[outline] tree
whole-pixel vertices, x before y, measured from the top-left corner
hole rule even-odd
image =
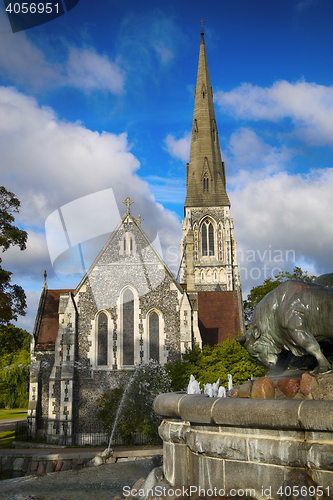
[[[28,404],[29,369],[30,357],[30,334],[25,330],[18,328],[10,324],[8,325],[0,325],[0,408],[26,408]]]
[[[13,193],[8,191],[2,186],[0,186],[0,247],[3,252],[7,250],[12,246],[19,246],[20,250],[26,249],[27,232],[18,228],[14,224],[15,218],[14,214],[19,213],[20,202]],[[2,260],[0,257],[0,324],[5,324],[17,319],[18,315],[25,315],[26,303],[26,297],[23,289],[18,284],[11,285],[11,277],[12,273],[3,269],[1,265]]]
[[[191,350],[187,350],[182,356],[182,361],[168,364],[166,368],[171,378],[173,386],[173,390],[186,390],[191,374],[200,382],[202,387],[207,383],[213,383],[220,379],[220,385],[228,386],[228,374],[232,375],[234,385],[244,383],[252,376],[256,378],[264,374],[265,369],[259,362],[252,358],[244,348],[236,340],[232,339],[228,336],[227,340],[222,343],[214,346],[204,345],[202,350],[196,345]]]
[[[27,331],[19,328],[11,324],[7,325],[0,325],[0,358],[7,355],[12,353],[16,353],[21,350],[30,351],[30,340],[31,336]]]
[[[316,276],[310,276],[306,270],[304,273],[300,267],[295,266],[292,273],[287,272],[281,272],[273,278],[268,278],[264,280],[263,284],[252,288],[245,301],[244,302],[244,306],[245,322],[248,327],[250,324],[253,312],[255,308],[264,297],[269,293],[276,288],[283,282],[289,280],[296,280],[309,282],[313,282]]]

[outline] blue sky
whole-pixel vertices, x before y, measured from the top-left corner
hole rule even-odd
[[[296,264],[316,275],[332,271],[333,211],[332,207],[333,175],[332,155],[333,135],[333,4],[331,0],[234,0],[149,2],[80,0],[79,4],[67,14],[45,25],[13,34],[2,3],[0,9],[0,144],[1,183],[18,196],[23,205],[17,222],[29,232],[28,250],[11,249],[3,255],[3,266],[13,272],[13,281],[24,286],[28,297],[28,315],[17,322],[31,331],[43,279],[43,271],[47,268],[49,288],[75,287],[80,278],[80,256],[75,248],[51,262],[45,235],[45,220],[65,204],[72,217],[72,226],[84,225],[87,237],[81,248],[85,268],[96,255],[106,236],[98,235],[82,215],[88,199],[101,218],[103,191],[112,193],[113,217],[105,223],[110,227],[124,212],[123,200],[129,195],[135,203],[131,207],[133,214],[144,218],[143,226],[153,238],[158,234],[164,257],[173,272],[177,273],[185,187],[185,166],[188,159],[200,38],[200,17],[204,18],[205,40],[222,156],[226,166],[227,184],[239,253],[243,293],[280,270],[291,270]]]

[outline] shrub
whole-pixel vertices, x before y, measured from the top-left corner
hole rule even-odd
[[[260,363],[253,359],[241,345],[233,339],[228,336],[227,340],[221,344],[213,346],[205,345],[202,350],[196,346],[182,355],[182,362],[169,363],[166,368],[172,380],[173,390],[186,390],[191,374],[202,384],[213,383],[220,377],[220,385],[224,385],[227,389],[228,379],[227,375],[231,373],[233,380],[233,384],[236,385],[246,382],[252,376],[255,378],[264,374],[265,369]]]

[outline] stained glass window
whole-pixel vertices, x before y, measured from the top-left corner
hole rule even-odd
[[[134,365],[134,295],[130,289],[126,289],[123,295],[123,360],[123,365]]]
[[[105,313],[101,312],[98,317],[98,357],[97,361],[98,365],[107,365],[107,358],[108,354],[107,349],[108,319]]]
[[[159,317],[157,313],[156,312],[152,312],[149,316],[149,357],[157,361],[159,361]]]

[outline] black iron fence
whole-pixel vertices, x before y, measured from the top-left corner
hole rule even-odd
[[[36,435],[33,437],[49,443],[55,443],[63,445],[70,444],[76,446],[99,446],[108,445],[110,437],[110,433],[106,432],[99,420],[90,423],[84,422],[75,422],[72,436],[69,435],[68,428],[68,423],[60,420],[52,420],[52,427],[48,427],[50,422],[47,418],[38,418],[36,422]],[[15,440],[20,441],[32,441],[32,433],[31,422],[16,422],[15,435]],[[149,440],[141,433],[136,430],[134,438],[134,444],[139,445],[148,444]],[[127,444],[118,433],[115,433],[112,440],[112,445],[120,445]]]

